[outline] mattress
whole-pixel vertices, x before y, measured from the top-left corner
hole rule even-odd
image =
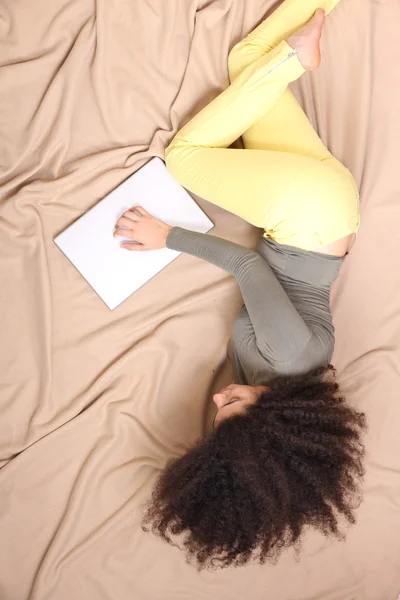
[[[232,45],[246,34],[276,5],[272,0],[96,0],[39,0],[29,3],[18,0],[2,4],[0,24],[1,97],[0,246],[1,359],[0,428],[0,600],[238,600],[395,600],[400,590],[400,411],[399,388],[400,354],[400,218],[398,153],[400,89],[397,75],[400,56],[397,40],[400,6],[397,0],[343,0],[327,20],[322,42],[322,68],[305,76],[292,87],[327,147],[351,169],[360,187],[362,227],[333,291],[332,305],[337,338],[334,361],[343,390],[352,404],[365,412],[368,419],[366,473],[363,502],[357,512],[357,524],[348,530],[345,540],[331,540],[307,531],[299,555],[288,549],[277,563],[199,573],[185,561],[184,553],[141,531],[141,515],[157,475],[169,459],[180,455],[207,430],[213,413],[211,394],[232,379],[225,352],[232,324],[242,302],[236,282],[224,272],[193,257],[182,256],[111,313],[53,243],[54,237],[153,156],[160,156],[178,128],[227,85],[227,55]],[[216,234],[252,247],[258,233],[242,220],[200,200],[216,227]]]

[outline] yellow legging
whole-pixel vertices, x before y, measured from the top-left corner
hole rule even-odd
[[[178,181],[190,191],[239,216],[256,226],[264,229],[266,236],[277,242],[309,250],[316,250],[356,231],[359,223],[357,187],[351,174],[325,147],[287,85],[301,76],[305,71],[296,55],[284,40],[307,22],[320,6],[328,13],[340,0],[286,0],[274,13],[231,51],[228,61],[231,85],[179,131],[166,151],[166,163],[169,170]],[[245,150],[227,148],[242,135]]]

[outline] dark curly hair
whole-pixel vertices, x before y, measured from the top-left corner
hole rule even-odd
[[[185,534],[183,544],[189,560],[194,560],[199,568],[243,565],[252,558],[261,563],[277,559],[282,549],[298,542],[305,527],[311,525],[325,534],[340,535],[338,517],[342,516],[351,524],[355,522],[354,510],[360,503],[360,482],[363,475],[363,447],[361,438],[365,425],[365,416],[353,408],[339,395],[333,367],[327,366],[299,376],[277,377],[268,383],[268,389],[244,412],[225,419],[213,433],[182,456],[168,465],[159,478],[143,521],[143,529],[154,533],[172,544],[171,535]]]

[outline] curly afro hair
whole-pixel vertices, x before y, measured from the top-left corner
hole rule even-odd
[[[201,441],[183,456],[169,464],[158,480],[144,518],[143,529],[159,536],[169,543],[173,543],[171,536],[184,534],[183,544],[189,561],[194,561],[200,569],[243,565],[252,558],[263,564],[267,560],[276,561],[282,549],[298,542],[305,527],[312,526],[325,534],[340,536],[338,519],[341,515],[350,524],[355,523],[354,510],[360,503],[360,482],[363,475],[363,447],[361,438],[365,425],[364,415],[349,406],[339,394],[333,367],[327,366],[299,376],[278,377],[268,383],[268,389],[243,413],[228,418],[207,438]]]

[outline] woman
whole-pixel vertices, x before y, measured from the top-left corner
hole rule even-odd
[[[132,240],[121,245],[128,250],[148,250],[166,247],[191,254],[225,269],[238,280],[245,304],[235,323],[230,350],[236,382],[213,396],[218,409],[212,435],[169,466],[158,481],[144,524],[169,542],[173,534],[186,534],[184,544],[188,553],[200,566],[245,564],[253,555],[262,562],[277,555],[282,548],[297,541],[304,527],[311,524],[326,533],[338,533],[338,513],[353,523],[361,468],[363,417],[340,398],[330,365],[335,336],[329,307],[330,288],[352,243],[359,224],[357,188],[351,175],[325,148],[287,86],[307,70],[317,69],[320,61],[319,42],[325,15],[339,0],[288,0],[229,54],[230,87],[205,108],[178,133],[165,153],[168,169],[187,189],[265,229],[256,252],[217,238],[191,232],[158,221],[138,206],[125,213],[118,221],[115,234]],[[239,136],[243,136],[244,151],[227,148]]]

